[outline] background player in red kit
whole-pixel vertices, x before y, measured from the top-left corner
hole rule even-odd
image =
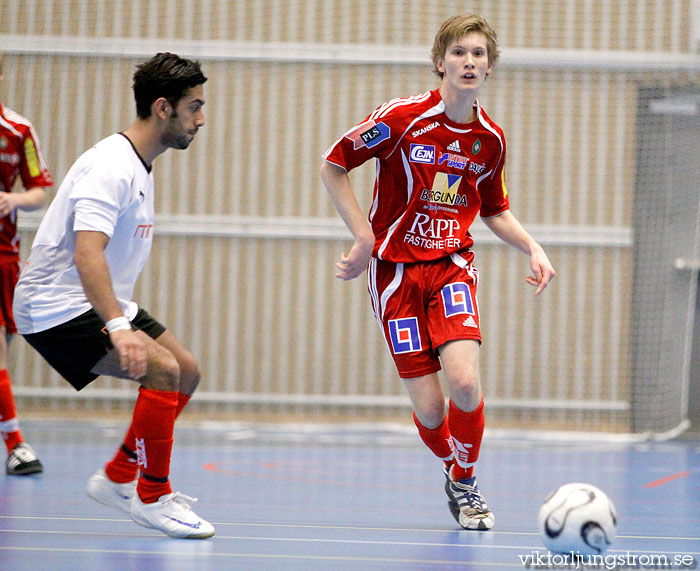
[[[13,475],[21,475],[37,473],[43,470],[42,465],[32,448],[23,439],[19,427],[8,369],[8,353],[11,340],[17,331],[12,311],[13,294],[19,273],[19,237],[17,231],[17,210],[33,210],[42,207],[46,200],[46,188],[52,186],[53,182],[42,153],[40,143],[32,125],[28,120],[0,103],[0,347],[0,429],[7,448],[6,473]],[[13,193],[13,187],[19,175],[26,192]],[[0,79],[2,79],[2,55],[0,51]]]
[[[503,132],[485,113],[475,96],[498,58],[496,34],[486,21],[478,15],[464,14],[446,20],[436,35],[431,55],[442,85],[436,90],[382,104],[360,124],[345,133],[326,153],[320,175],[338,211],[356,240],[348,254],[341,254],[336,277],[349,281],[367,269],[372,307],[414,406],[414,419],[422,440],[444,463],[448,503],[454,518],[466,529],[490,530],[495,518],[480,493],[473,473],[485,427],[479,369],[480,327],[476,292],[479,272],[471,265],[474,257],[469,229],[477,213],[500,239],[529,255],[533,275],[526,278],[539,295],[556,274],[542,247],[525,231],[510,210],[504,172],[506,148]],[[377,159],[377,175],[368,222],[360,209],[347,173],[371,158]],[[436,372],[443,368],[450,398],[447,416],[443,392]]]

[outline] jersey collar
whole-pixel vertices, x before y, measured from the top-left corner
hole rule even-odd
[[[132,148],[135,153],[148,173],[150,174],[153,166],[149,166],[142,157],[139,153],[131,140],[122,132],[117,133],[122,136],[128,141]]]

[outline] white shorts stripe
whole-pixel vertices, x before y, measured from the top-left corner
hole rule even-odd
[[[386,306],[387,302],[391,296],[398,288],[402,282],[404,265],[403,263],[396,263],[395,275],[392,281],[386,289],[382,292],[380,308],[381,311],[380,316],[383,321]]]
[[[376,283],[377,258],[372,258],[369,263],[367,271],[368,289],[370,294],[373,313],[379,322],[379,300]]]

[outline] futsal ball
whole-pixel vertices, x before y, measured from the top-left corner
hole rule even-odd
[[[605,493],[597,487],[583,483],[569,483],[560,487],[549,495],[539,510],[538,519],[538,530],[543,543],[550,551],[558,553],[569,553],[585,555],[595,555],[603,553],[611,544],[616,534],[617,518],[614,506]]]

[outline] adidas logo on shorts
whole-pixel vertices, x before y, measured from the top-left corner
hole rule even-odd
[[[469,327],[476,328],[477,326],[475,321],[473,317],[469,316],[463,323],[462,325],[465,327]]]

